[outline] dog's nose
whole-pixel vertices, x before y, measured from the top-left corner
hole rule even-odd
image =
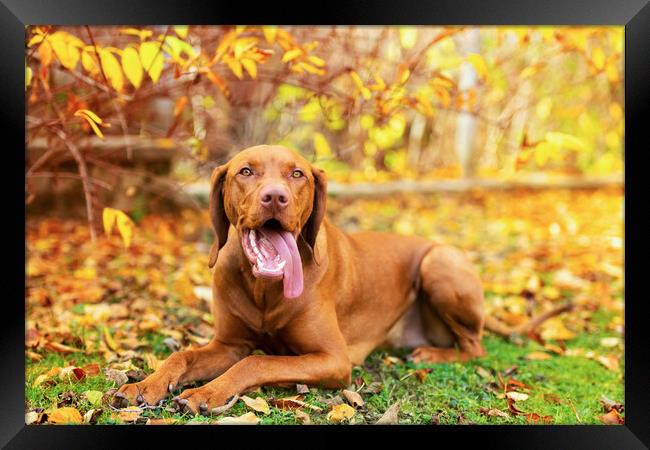
[[[261,203],[264,207],[269,208],[275,208],[282,209],[286,207],[289,203],[289,196],[285,188],[281,186],[274,185],[265,187],[261,192]]]

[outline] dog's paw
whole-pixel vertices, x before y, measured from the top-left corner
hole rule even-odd
[[[117,408],[124,408],[130,405],[154,405],[167,396],[168,392],[172,392],[174,386],[170,383],[148,382],[146,379],[140,382],[131,384],[124,384],[113,396],[112,405]]]
[[[234,395],[227,396],[214,389],[207,386],[198,388],[185,390],[180,395],[173,398],[172,402],[176,406],[177,410],[195,415],[199,414],[207,416],[220,410],[225,406],[229,405],[238,396]]]

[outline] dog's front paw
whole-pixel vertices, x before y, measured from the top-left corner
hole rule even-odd
[[[209,415],[217,412],[237,398],[236,394],[227,394],[206,384],[205,386],[198,388],[185,390],[180,395],[173,398],[173,402],[177,409],[181,411],[193,414]]]
[[[112,405],[117,408],[124,408],[130,405],[155,405],[167,396],[168,392],[171,392],[174,388],[173,383],[167,383],[156,380],[150,380],[146,379],[140,382],[131,384],[124,384],[113,396]]]

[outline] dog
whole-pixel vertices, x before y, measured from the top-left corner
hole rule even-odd
[[[130,404],[156,404],[181,385],[195,381],[210,381],[199,388],[186,389],[172,400],[181,411],[206,414],[223,406],[235,396],[263,385],[288,385],[296,383],[335,389],[351,384],[351,367],[362,363],[376,347],[409,347],[412,361],[432,363],[468,360],[485,354],[481,341],[486,322],[482,281],[463,251],[418,237],[376,232],[345,233],[326,218],[327,176],[301,156],[282,146],[259,145],[245,149],[212,172],[209,213],[216,237],[209,256],[209,267],[214,268],[213,293],[214,338],[204,346],[170,354],[159,369],[140,382],[123,385],[113,396],[113,406],[124,407]],[[495,332],[508,335],[512,330],[489,319]],[[552,314],[530,322],[537,324]],[[258,348],[266,354],[250,354]]]

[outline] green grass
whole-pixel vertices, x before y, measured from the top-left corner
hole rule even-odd
[[[404,357],[407,351],[375,351],[366,361],[364,365],[353,368],[353,381],[361,377],[366,384],[381,381],[383,388],[377,395],[361,391],[366,404],[356,415],[352,423],[373,423],[397,400],[402,401],[398,421],[403,424],[426,424],[431,423],[450,424],[465,423],[488,424],[527,424],[525,416],[488,417],[480,413],[481,408],[496,409],[507,412],[506,400],[488,388],[489,382],[496,382],[496,377],[484,378],[477,373],[478,365],[496,375],[517,364],[517,371],[510,376],[532,387],[528,400],[515,404],[522,411],[552,416],[554,424],[599,424],[598,416],[603,413],[599,400],[601,394],[622,403],[625,399],[623,374],[609,370],[595,361],[582,357],[557,356],[541,361],[528,360],[524,357],[533,351],[539,351],[543,348],[534,342],[526,340],[521,346],[493,336],[486,336],[483,343],[489,355],[469,362],[426,365],[406,362],[389,366],[382,361],[388,355]],[[36,377],[54,367],[64,367],[72,361],[78,366],[97,361],[103,369],[104,362],[100,355],[73,354],[64,356],[47,352],[40,362],[27,361],[26,386],[27,409],[55,407],[65,393],[73,392],[72,405],[83,414],[93,407],[83,398],[82,393],[88,390],[106,391],[116,386],[102,374],[77,382],[59,381],[52,385],[31,386]],[[312,388],[305,398],[306,402],[323,408],[323,412],[308,411],[312,423],[328,423],[326,416],[329,408],[324,400],[340,395],[340,391]],[[599,346],[599,340],[612,333],[602,332],[580,335],[568,344],[569,348],[591,349],[605,355],[608,351]],[[265,416],[257,412],[263,424],[299,424],[293,412],[271,407],[271,414]],[[159,409],[145,411],[142,417],[175,418],[181,423],[194,422],[208,422],[216,418],[193,417]],[[296,395],[294,389],[263,387],[261,393],[247,394],[252,397],[260,395],[267,399]],[[170,353],[162,343],[163,336],[151,333],[147,337],[158,357],[164,357]],[[121,423],[107,405],[102,405],[103,411],[98,420],[100,424]],[[241,400],[223,416],[237,416],[248,411]],[[423,382],[413,375],[414,369],[431,366],[432,370]],[[607,314],[596,314],[594,322],[598,324],[607,322]],[[552,394],[559,402],[550,402],[546,394]],[[142,362],[141,367],[149,374],[149,368]]]

